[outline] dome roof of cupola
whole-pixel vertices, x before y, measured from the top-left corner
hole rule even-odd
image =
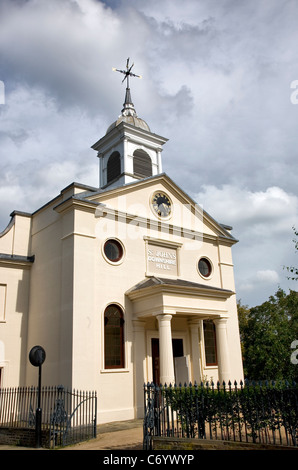
[[[142,119],[138,117],[136,116],[138,115],[132,116],[126,116],[120,115],[118,119],[107,128],[106,134],[116,127],[122,122],[124,122],[134,126],[150,132],[150,129],[147,123]]]
[[[142,119],[138,117],[131,99],[130,89],[128,87],[126,90],[125,100],[121,114],[116,121],[111,124],[107,129],[106,134],[116,127],[122,122],[126,123],[150,132],[150,129],[147,123]]]

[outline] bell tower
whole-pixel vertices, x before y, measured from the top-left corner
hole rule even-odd
[[[131,72],[133,65],[129,66],[129,59],[127,59],[126,70],[113,69],[126,75],[123,80],[127,81],[125,99],[121,113],[117,120],[109,126],[104,137],[97,141],[92,147],[97,153],[99,160],[100,189],[117,187],[128,183],[152,176],[162,173],[162,161],[161,157],[162,147],[168,139],[153,133],[151,131],[147,123],[137,115],[131,96],[129,84],[129,76],[140,77]]]

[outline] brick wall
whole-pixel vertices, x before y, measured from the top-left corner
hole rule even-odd
[[[35,429],[21,428],[14,428],[0,427],[0,445],[7,445],[27,447],[36,447]],[[47,448],[48,444],[48,432],[42,432],[42,446]]]

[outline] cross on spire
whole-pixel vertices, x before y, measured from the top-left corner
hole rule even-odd
[[[126,70],[121,70],[114,68],[111,70],[116,71],[117,71],[125,75],[122,81],[122,84],[126,79],[127,81],[127,88],[129,88],[129,77],[131,76],[139,78],[143,78],[142,77],[141,75],[137,75],[131,72],[132,69],[134,65],[134,62],[130,67],[129,62],[130,59],[128,57],[126,65]]]
[[[124,106],[122,110],[122,115],[130,115],[134,116],[136,115],[136,111],[135,111],[130,92],[129,81],[129,77],[133,77],[142,78],[142,77],[143,76],[132,73],[131,71],[134,65],[134,62],[131,66],[129,63],[129,59],[128,57],[126,64],[126,70],[122,70],[114,68],[111,70],[124,74],[124,79],[123,77],[122,83],[126,80],[128,81],[127,82]]]

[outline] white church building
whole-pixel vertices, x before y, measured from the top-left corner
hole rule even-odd
[[[98,391],[98,419],[100,423],[141,417],[143,412],[143,384],[149,382],[161,383],[242,380],[243,374],[231,247],[238,241],[231,235],[231,227],[218,223],[182,190],[162,169],[162,149],[167,139],[152,132],[147,123],[136,114],[127,82],[125,100],[120,117],[109,127],[105,135],[92,146],[98,158],[100,179],[98,188],[72,183],[46,204],[32,213],[14,211],[7,227],[0,235],[0,387],[36,385],[37,372],[28,359],[29,350],[38,344],[47,352],[42,374],[42,385],[63,385],[71,388]]]

